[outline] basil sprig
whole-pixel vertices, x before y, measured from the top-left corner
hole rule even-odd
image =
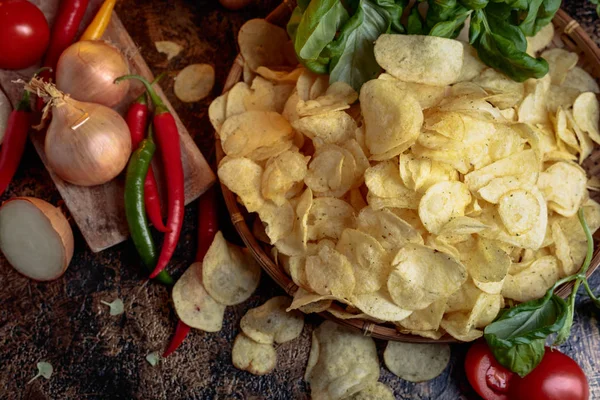
[[[564,278],[556,282],[554,286],[548,290],[543,298],[522,303],[501,312],[494,322],[486,327],[484,331],[484,336],[498,362],[512,371],[523,377],[533,370],[541,361],[544,355],[546,341],[549,336],[556,333],[554,345],[559,345],[568,339],[573,322],[576,295],[580,285],[583,284],[588,294],[596,304],[600,306],[600,301],[594,294],[588,284],[586,273],[591,263],[593,252],[593,239],[581,208],[577,214],[587,239],[587,254],[581,269],[575,274]],[[566,301],[554,294],[555,289],[563,284],[575,280],[573,290]]]

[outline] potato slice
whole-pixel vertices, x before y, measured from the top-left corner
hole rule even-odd
[[[423,382],[433,379],[438,376],[445,370],[449,363],[451,353],[449,345],[445,344],[425,344],[394,342],[389,341],[384,352],[384,361],[387,368],[394,374],[402,379],[412,382]]]
[[[327,246],[323,246],[316,255],[306,257],[306,274],[309,286],[317,293],[323,295],[332,295],[341,298],[348,298],[354,290],[355,286],[355,278],[352,266],[349,261],[345,256],[334,249]]]
[[[278,343],[284,343],[295,339],[301,334],[304,324],[304,317],[302,313],[294,310],[286,313],[286,309],[291,305],[292,300],[286,296],[279,296],[272,298],[260,306],[249,310],[240,321],[240,327],[246,336],[259,343],[267,344]]]
[[[257,343],[242,333],[236,335],[232,350],[232,363],[237,368],[258,376],[267,374],[273,371],[276,365],[277,355],[275,350],[272,345]]]
[[[225,306],[217,302],[208,294],[203,285],[201,280],[202,270],[202,263],[196,262],[189,267],[179,279],[173,287],[172,296],[175,310],[179,319],[190,327],[202,330],[208,332],[216,332],[221,330],[224,316]]]
[[[308,229],[308,240],[319,240],[324,238],[339,239],[344,229],[356,227],[356,221],[354,209],[347,203],[343,200],[329,197],[315,198],[309,212],[307,221]]]
[[[285,30],[262,19],[252,19],[243,24],[238,33],[238,44],[242,55],[245,61],[252,71],[256,71],[260,67],[278,67],[286,64],[285,52],[281,50],[286,46],[288,40],[288,36]]]
[[[525,302],[543,297],[547,290],[559,279],[560,275],[559,263],[556,257],[552,256],[545,256],[535,261],[530,267],[514,275],[507,275],[502,291],[502,296],[521,302]]]
[[[592,140],[600,145],[600,130],[599,126],[600,114],[600,109],[598,100],[595,94],[590,92],[586,92],[578,96],[573,105],[573,117],[580,129],[587,133]]]
[[[380,66],[390,74],[401,80],[438,86],[450,85],[458,81],[462,71],[464,52],[462,43],[456,40],[430,36],[383,34],[375,41],[374,51],[375,57]]]
[[[251,296],[258,286],[260,279],[261,269],[254,259],[251,254],[234,245],[227,243],[219,230],[205,256],[202,271],[202,281],[208,293],[218,302],[224,305],[233,305],[241,303],[245,301]]]
[[[380,382],[376,382],[369,385],[363,389],[359,392],[350,397],[349,396],[349,400],[394,400],[395,398],[392,389],[388,386]]]
[[[206,64],[191,64],[186,67],[177,74],[174,85],[174,92],[177,98],[183,102],[191,103],[199,101],[210,95],[215,82],[215,72],[213,66]]]
[[[265,204],[265,200],[261,194],[261,185],[263,172],[263,168],[255,162],[246,158],[233,158],[225,157],[218,166],[218,174],[220,181],[224,184],[241,199],[241,201],[249,212],[254,212],[260,209]]]
[[[305,374],[305,380],[310,386],[312,398],[338,400],[345,398],[357,393],[378,380],[380,373],[376,347],[372,338],[364,336],[360,333],[345,328],[331,321],[325,321],[313,332],[312,343],[309,359]]]
[[[568,72],[576,66],[578,61],[578,57],[576,53],[570,52],[566,50],[558,48],[553,48],[543,52],[541,55],[549,64],[549,74],[551,77],[553,85],[562,85],[566,77]]]
[[[411,315],[412,311],[400,307],[394,303],[386,289],[382,288],[377,292],[358,294],[352,296],[351,299],[352,304],[361,311],[370,317],[380,320],[396,322],[397,321],[401,321]]]
[[[472,199],[468,187],[464,183],[455,181],[442,181],[430,187],[420,201],[418,210],[422,223],[430,233],[438,234],[444,226],[453,218],[464,215],[466,207],[470,204]]]
[[[389,277],[387,287],[394,302],[399,306],[408,310],[419,310],[425,308],[435,301],[449,296],[461,287],[467,278],[466,268],[459,261],[448,255],[427,247],[415,244],[408,244],[397,253],[392,263],[394,268]]]
[[[585,170],[575,163],[561,161],[552,165],[539,175],[538,186],[543,194],[548,204],[549,209],[567,217],[574,216],[587,198],[588,194],[587,189],[587,178]]]
[[[356,121],[346,113],[342,111],[332,111],[326,113],[310,116],[300,118],[292,122],[292,125],[295,130],[314,140],[319,140],[325,143],[336,144],[340,144],[354,137],[354,133],[357,128]]]
[[[423,238],[417,229],[388,209],[383,209],[377,211],[370,207],[365,207],[360,212],[357,218],[358,225],[358,229],[368,234],[376,239],[383,247],[387,251],[393,254],[407,243],[423,244]]]

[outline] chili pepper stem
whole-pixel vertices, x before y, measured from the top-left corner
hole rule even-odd
[[[133,79],[139,80],[145,86],[146,90],[152,101],[155,107],[155,115],[159,115],[164,113],[168,113],[169,111],[163,101],[153,88],[151,83],[145,78],[139,75],[132,74],[128,75],[125,75],[115,79],[114,83],[117,84],[124,80]]]

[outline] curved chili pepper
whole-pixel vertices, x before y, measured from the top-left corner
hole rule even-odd
[[[181,231],[184,213],[184,178],[181,154],[179,133],[173,117],[162,100],[156,93],[149,82],[144,78],[138,75],[127,75],[116,79],[115,83],[128,79],[137,79],[143,83],[155,107],[153,121],[157,140],[162,157],[166,175],[168,208],[167,227],[172,230],[166,234],[157,264],[150,277],[153,278],[167,266],[175,250]]]
[[[196,256],[196,261],[202,261],[211,245],[218,230],[218,220],[216,210],[216,193],[214,185],[200,197],[198,204],[198,244]],[[175,333],[162,357],[166,357],[173,353],[182,344],[190,330],[190,327],[179,319]]]
[[[105,0],[92,21],[91,22],[82,35],[80,41],[89,40],[97,40],[101,38],[105,31],[110,21],[114,7],[116,3],[116,0]]]
[[[73,43],[90,0],[62,0],[59,5],[59,9],[52,28],[50,43],[42,64],[44,66],[51,68],[52,70],[40,74],[41,79],[47,82],[54,78],[54,72],[56,68],[59,57],[65,49]],[[38,98],[35,106],[38,111],[42,109],[44,105],[42,98]]]
[[[129,128],[132,142],[132,148],[137,149],[140,142],[144,139],[147,125],[149,112],[146,97],[145,91],[132,103],[126,116],[126,120]],[[152,167],[150,167],[146,176],[145,182],[144,195],[146,207],[146,212],[151,223],[158,231],[165,233],[170,231],[163,223],[160,204],[160,198],[155,178]],[[163,73],[155,79],[153,83],[157,82],[163,77]]]
[[[27,134],[31,125],[30,93],[25,91],[17,107],[10,114],[5,132],[2,146],[0,150],[0,194],[4,193],[12,179],[18,167],[26,146]]]
[[[130,232],[135,246],[141,258],[143,263],[149,271],[153,270],[156,263],[157,255],[156,248],[154,244],[146,218],[144,200],[144,182],[153,156],[156,148],[153,141],[151,132],[147,139],[143,140],[139,147],[133,154],[129,162],[126,175],[125,188],[125,213]],[[171,285],[175,282],[165,270],[154,276],[157,280],[166,285]]]

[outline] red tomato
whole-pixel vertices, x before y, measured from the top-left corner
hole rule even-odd
[[[25,0],[0,0],[0,69],[20,69],[29,67],[35,64],[42,58],[49,44],[50,30],[44,14],[33,4]]]
[[[485,341],[478,341],[472,345],[467,354],[465,362],[466,374],[470,384],[484,400],[589,400],[589,387],[584,373],[577,363],[564,354],[547,347],[545,354],[541,362],[533,371],[523,378],[506,369],[497,362]]]
[[[510,398],[508,394],[511,384],[518,376],[502,366],[496,361],[487,344],[485,341],[478,341],[471,346],[467,354],[465,361],[465,368],[468,381],[478,394],[486,400],[509,400]],[[532,398],[527,400],[533,400]]]
[[[547,347],[545,354],[539,365],[531,372],[523,378],[515,381],[511,391],[515,400],[585,400],[589,399],[589,387],[585,374],[578,364],[571,358],[557,350],[553,350]]]

